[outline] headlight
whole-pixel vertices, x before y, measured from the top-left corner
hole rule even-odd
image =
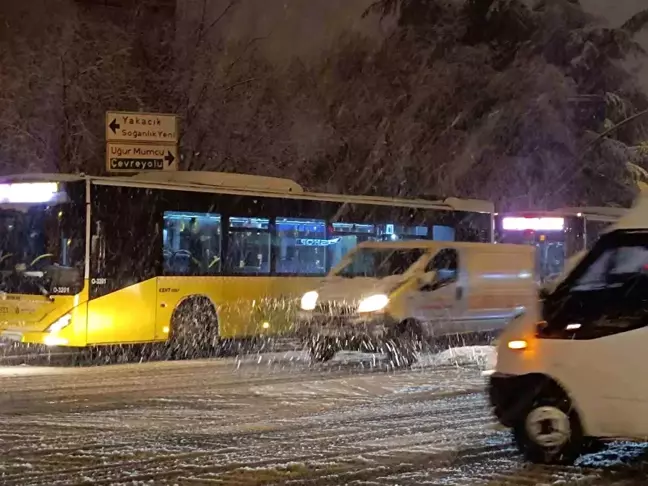
[[[377,294],[368,297],[362,300],[359,305],[357,312],[360,313],[373,312],[381,310],[386,307],[389,301],[389,296],[382,294]]]
[[[71,314],[66,314],[57,320],[47,328],[47,332],[52,333],[56,333],[60,331],[70,324],[72,318]]]
[[[314,291],[309,291],[302,296],[301,303],[301,309],[303,310],[310,311],[314,309],[316,305],[318,298],[318,292]]]

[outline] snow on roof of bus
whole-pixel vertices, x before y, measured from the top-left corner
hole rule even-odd
[[[119,180],[166,184],[186,184],[218,188],[242,188],[252,190],[261,190],[271,192],[303,193],[304,189],[297,183],[289,179],[252,175],[219,172],[197,171],[166,171],[164,172],[144,172],[133,174],[120,174],[108,176],[88,176],[93,179],[100,180]],[[21,174],[0,176],[0,182],[8,183],[31,182],[69,182],[83,180],[86,176],[70,174],[35,173],[31,174]]]
[[[161,187],[174,186],[178,187],[189,186],[202,190],[209,189],[262,191],[268,193],[301,195],[323,199],[343,199],[348,202],[354,202],[368,204],[376,203],[383,204],[393,203],[426,207],[440,205],[456,211],[494,214],[494,205],[491,201],[450,197],[440,198],[436,201],[419,198],[412,199],[342,194],[331,194],[312,192],[307,192],[296,182],[289,179],[243,174],[203,171],[167,171],[165,172],[143,172],[135,174],[121,174],[106,176],[87,176],[83,175],[43,173],[0,176],[0,183],[33,182],[66,182],[79,181],[88,178],[97,181],[129,182],[157,185]]]
[[[72,174],[37,173],[30,173],[26,174],[20,174],[0,176],[0,183],[9,183],[32,182],[66,182],[79,181],[84,179],[84,176]]]
[[[581,213],[584,215],[594,215],[614,217],[620,217],[626,214],[629,208],[615,207],[611,207],[573,207],[561,208],[553,211],[557,213],[568,214],[576,214]]]
[[[176,184],[191,184],[215,187],[242,188],[278,192],[303,193],[304,189],[296,182],[291,179],[233,173],[202,171],[167,171],[163,172],[145,172],[134,174],[129,178],[140,181]]]
[[[558,217],[582,215],[583,216],[600,216],[612,218],[617,218],[625,215],[629,208],[613,207],[566,207],[552,210],[536,210],[504,212],[500,214],[503,216],[528,216],[530,215],[538,217],[556,216]]]

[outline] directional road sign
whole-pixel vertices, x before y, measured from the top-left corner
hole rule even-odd
[[[113,142],[108,142],[106,153],[106,166],[108,171],[113,172],[161,171],[173,171],[178,170],[178,155],[176,145],[154,144],[144,144]]]
[[[178,140],[178,123],[177,116],[173,114],[138,113],[128,112],[116,112],[110,111],[106,113],[105,133],[107,142],[115,141],[134,142],[151,142],[160,143],[177,144]]]

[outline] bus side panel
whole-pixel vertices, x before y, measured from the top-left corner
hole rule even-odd
[[[156,278],[149,279],[92,299],[88,304],[87,344],[99,344],[122,343],[145,342],[154,340],[155,318],[155,311],[157,288]]]
[[[287,277],[275,276],[270,277],[266,297],[260,306],[255,310],[257,316],[257,323],[267,323],[269,329],[260,329],[266,334],[288,334],[293,331],[299,309],[301,298],[304,293],[317,288],[323,277],[295,276]],[[253,332],[258,332],[258,326]]]
[[[228,338],[253,336],[264,333],[263,326],[265,310],[273,307],[271,296],[272,289],[271,282],[273,277],[223,277],[222,293],[220,297],[219,312],[222,324],[220,329],[221,337]],[[265,334],[275,333],[268,330]]]
[[[155,333],[156,339],[165,339],[166,335],[165,328],[173,326],[171,322],[174,310],[186,298],[192,296],[207,296],[217,309],[220,338],[240,338],[263,335],[272,335],[288,333],[292,328],[301,296],[304,292],[314,289],[321,278],[309,277],[249,276],[226,276],[224,277],[158,277],[158,300]]]
[[[216,308],[218,315],[220,325],[220,311],[219,307],[222,300],[221,294],[221,290],[223,282],[223,277],[217,276],[213,277],[203,276],[165,276],[157,278],[157,296],[155,334],[156,339],[166,340],[169,335],[169,331],[172,325],[172,320],[174,312],[179,305],[187,298],[193,296],[203,296],[209,298]]]

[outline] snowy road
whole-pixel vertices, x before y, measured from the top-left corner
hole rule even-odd
[[[345,362],[344,355],[331,364],[311,366],[301,354],[293,353],[244,358],[187,362],[165,362],[85,368],[0,367],[0,485],[113,484],[211,484],[244,485],[281,484],[360,485],[636,485],[648,483],[642,458],[646,447],[620,443],[596,458],[585,458],[586,467],[557,468],[524,466],[509,444],[508,434],[495,428],[482,393],[483,379],[475,366],[448,366],[446,358],[431,357],[419,368],[395,372],[371,366],[372,362]]]

